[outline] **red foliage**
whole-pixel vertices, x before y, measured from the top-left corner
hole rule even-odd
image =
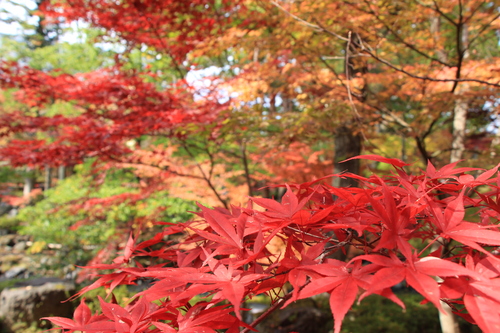
[[[52,73],[52,75],[10,62],[0,62],[0,87],[17,88],[17,99],[28,106],[42,109],[55,101],[71,102],[75,106],[76,114],[68,116],[59,115],[50,117],[40,114],[31,116],[22,112],[2,113],[0,119],[1,136],[10,137],[16,134],[44,133],[53,140],[41,139],[11,140],[5,147],[0,148],[0,159],[9,161],[12,166],[50,166],[79,164],[87,157],[98,157],[104,160],[116,160],[131,152],[124,143],[128,140],[135,139],[144,135],[163,136],[167,137],[176,135],[175,130],[187,124],[210,124],[226,106],[218,102],[215,96],[205,94],[202,102],[194,99],[196,91],[185,82],[181,80],[162,92],[135,72],[122,70],[119,66],[89,73],[73,75]]]
[[[127,0],[119,2],[107,0],[97,2],[84,0],[71,0],[67,1],[54,1],[44,6],[45,14],[52,16],[57,20],[62,16],[69,20],[76,20],[84,18],[96,26],[112,31],[132,45],[148,45],[164,52],[172,57],[177,61],[182,61],[187,54],[195,48],[198,43],[211,36],[215,36],[222,33],[230,24],[234,17],[236,10],[241,11],[244,4],[242,0],[224,0],[220,1],[212,0],[179,1],[171,0]],[[225,13],[234,13],[229,16]]]
[[[500,233],[498,229],[498,208],[500,177],[495,168],[475,177],[465,174],[470,168],[457,168],[452,164],[437,170],[431,165],[421,175],[410,175],[403,170],[404,162],[371,155],[366,158],[392,164],[396,172],[389,176],[364,178],[355,176],[365,188],[335,188],[327,184],[309,183],[288,187],[281,203],[267,199],[251,199],[247,207],[233,207],[229,210],[219,208],[211,209],[201,206],[200,220],[167,227],[152,239],[138,244],[131,236],[122,255],[111,264],[93,265],[93,269],[113,269],[112,273],[104,274],[93,284],[83,289],[79,294],[101,286],[112,289],[121,284],[133,284],[145,278],[154,280],[152,287],[136,295],[133,302],[124,308],[101,300],[102,314],[91,314],[83,300],[75,313],[75,321],[62,318],[47,318],[55,324],[70,331],[102,332],[215,332],[219,329],[235,332],[251,330],[239,320],[242,301],[254,295],[266,293],[273,299],[273,308],[322,293],[329,293],[335,333],[340,332],[342,320],[357,298],[361,300],[369,294],[379,294],[405,307],[390,288],[403,281],[441,310],[440,300],[448,303],[456,313],[476,324],[485,332],[498,332],[500,328],[500,259],[496,250],[500,243]],[[348,245],[362,253],[344,262],[329,257],[337,251],[344,251]],[[281,253],[273,253],[268,245],[277,236],[285,244]],[[186,230],[186,238],[178,242],[166,242],[164,236]],[[143,268],[138,259],[145,256],[156,258],[157,264]],[[288,291],[284,296],[278,296],[273,292],[277,289]],[[437,249],[430,253],[431,244],[437,244]],[[415,240],[423,245],[417,249]],[[193,304],[195,295],[201,299]],[[253,203],[261,207],[253,209]]]

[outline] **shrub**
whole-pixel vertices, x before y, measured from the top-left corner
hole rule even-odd
[[[368,155],[364,158],[391,164],[395,172],[382,178],[375,175],[368,178],[348,174],[332,176],[356,178],[365,188],[335,188],[318,180],[302,184],[286,185],[287,190],[280,203],[270,199],[252,198],[246,207],[233,207],[229,210],[218,208],[210,209],[200,205],[199,219],[178,225],[165,223],[165,229],[148,240],[136,243],[137,235],[131,235],[121,255],[110,264],[93,265],[93,269],[112,270],[79,292],[75,297],[103,285],[111,291],[119,285],[136,283],[144,279],[154,279],[154,285],[136,294],[134,300],[125,307],[100,299],[102,314],[92,314],[83,299],[75,312],[74,321],[62,318],[48,318],[63,329],[111,332],[215,332],[220,329],[229,332],[247,332],[270,313],[295,301],[328,292],[335,333],[340,333],[343,319],[355,302],[373,294],[381,295],[404,308],[406,304],[390,289],[403,281],[424,297],[427,303],[442,309],[440,301],[447,302],[458,315],[476,324],[485,332],[498,332],[500,327],[500,294],[496,291],[500,274],[500,264],[496,249],[500,244],[500,234],[497,223],[500,211],[500,179],[496,167],[483,173],[475,178],[467,173],[478,169],[456,167],[456,162],[437,170],[429,163],[427,170],[416,175],[406,174],[403,161]],[[246,299],[264,293],[272,298],[271,307],[249,326],[241,321],[242,304]],[[175,242],[165,237],[185,231],[186,237]],[[139,258],[152,258],[148,266],[141,265]],[[468,218],[469,210],[474,214],[474,219]],[[348,257],[345,261],[332,258]]]

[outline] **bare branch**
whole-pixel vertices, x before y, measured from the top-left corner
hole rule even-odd
[[[167,171],[167,172],[177,176],[195,179],[204,180],[204,178],[199,176],[188,174],[178,172],[171,169],[167,166],[168,167],[163,167],[146,163],[139,161],[130,162],[126,161],[123,161],[113,156],[107,156],[116,163],[125,165],[130,166],[136,166],[134,167],[145,166],[155,168],[162,171]]]
[[[295,20],[307,27],[311,28],[316,31],[323,31],[323,29],[322,28],[318,26],[308,22],[293,14],[279,4],[275,1],[274,0],[270,0],[271,4],[272,4],[280,10],[286,14],[291,17]]]
[[[249,193],[249,196],[254,196],[251,184],[251,179],[246,152],[246,145],[244,141],[241,143],[241,147],[242,159],[245,173],[245,177]]]
[[[349,102],[351,106],[351,108],[354,114],[357,121],[358,121],[359,123],[361,118],[352,98],[351,88],[350,86],[351,78],[349,72],[349,62],[350,50],[352,39],[352,33],[350,30],[348,34],[348,39],[345,51],[345,68],[346,84],[345,84],[347,91]]]
[[[290,292],[278,300],[273,304],[263,313],[255,320],[249,325],[253,327],[254,327],[264,320],[266,318],[285,302],[290,298],[293,296],[292,292]],[[239,333],[246,333],[250,332],[251,328],[245,328]]]
[[[491,27],[491,24],[499,18],[500,18],[500,14],[497,14],[496,16],[492,18],[489,22],[483,25],[483,26],[477,33],[473,38],[470,38],[468,47],[470,48],[470,44],[471,46],[473,42],[480,37],[480,36],[486,29]]]
[[[202,175],[203,178],[212,191],[216,196],[219,201],[223,204],[226,209],[229,208],[228,205],[227,201],[222,198],[215,187],[211,180],[205,173],[201,166],[196,160],[195,156],[191,152],[186,144],[182,142],[181,144],[182,146],[193,160],[195,162],[196,166]]]
[[[379,16],[374,13],[373,14],[378,21],[383,24],[386,29],[388,29],[397,40],[408,48],[419,54],[424,57],[430,60],[438,63],[448,67],[453,67],[452,65],[435,57],[433,57],[425,53],[416,47],[415,45],[411,44],[404,40],[404,38],[400,36],[397,32],[388,25],[387,25],[385,21],[380,19]]]
[[[328,29],[323,25],[322,25],[320,21],[315,18],[314,19],[314,20],[318,25],[321,29],[323,33],[324,32],[346,42],[349,41],[349,38],[346,38],[335,33]]]
[[[409,124],[404,120],[392,112],[388,111],[385,111],[385,112],[379,109],[379,110],[383,112],[381,115],[382,119],[390,122],[394,122],[401,126],[402,127],[408,130],[412,130],[412,128],[410,124]]]
[[[465,82],[475,82],[477,83],[495,87],[500,87],[500,80],[499,83],[494,83],[483,80],[475,79],[462,78],[448,79],[440,79],[434,78],[427,76],[422,76],[411,73],[407,71],[402,68],[398,67],[386,60],[378,56],[372,51],[368,49],[366,44],[362,43],[363,47],[363,51],[370,55],[371,57],[379,62],[384,64],[391,68],[408,76],[417,79],[434,82],[458,82],[456,83]]]
[[[455,25],[456,27],[457,23],[454,20],[443,12],[439,7],[436,1],[434,0],[433,0],[434,6],[434,8],[430,7],[431,6],[426,6],[422,4],[424,7],[431,8],[443,17],[453,25]]]

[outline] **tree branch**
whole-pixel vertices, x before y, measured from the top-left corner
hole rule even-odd
[[[281,298],[273,304],[269,308],[249,325],[253,327],[257,325],[261,322],[277,309],[280,306],[289,299],[290,299],[293,294],[291,293],[293,292],[290,292]],[[246,333],[250,332],[250,328],[245,328],[239,333]]]
[[[297,21],[303,25],[313,29],[313,30],[318,31],[323,31],[323,29],[322,28],[318,26],[308,22],[293,14],[279,4],[273,0],[270,0],[271,4],[272,4],[280,10]]]
[[[350,50],[352,39],[352,33],[350,30],[348,33],[348,39],[345,51],[345,69],[346,83],[345,85],[347,90],[348,98],[351,108],[355,116],[356,121],[359,123],[361,122],[361,118],[352,98],[351,87],[350,89],[351,76],[349,72],[349,62]],[[362,133],[364,137],[364,133],[362,132]]]
[[[241,143],[241,147],[242,159],[243,163],[245,172],[245,177],[249,193],[249,196],[254,196],[251,184],[251,179],[248,165],[248,161],[246,153],[246,145],[244,141]]]
[[[475,82],[477,83],[495,87],[500,87],[500,83],[492,83],[487,81],[476,79],[459,78],[451,79],[440,79],[434,78],[427,76],[422,76],[411,73],[407,71],[402,68],[398,67],[386,60],[378,56],[368,49],[362,41],[361,43],[363,46],[363,51],[370,55],[371,57],[379,62],[384,64],[391,68],[408,76],[417,79],[434,82],[454,82],[458,83],[463,82]]]
[[[500,18],[500,14],[499,14],[497,15],[487,23],[483,25],[483,26],[477,33],[473,38],[470,38],[469,43],[469,48],[475,40],[479,38],[482,33],[488,28],[491,27],[491,23],[492,23],[499,18]]]
[[[372,13],[379,22],[383,24],[385,28],[389,30],[395,38],[408,48],[419,54],[424,57],[430,60],[438,63],[443,65],[447,67],[453,67],[452,65],[448,63],[437,58],[431,56],[418,49],[416,46],[407,42],[395,31],[391,27],[387,25],[385,21],[379,18],[379,17],[376,13]]]
[[[219,201],[223,204],[226,209],[229,208],[227,201],[222,198],[215,187],[211,181],[211,179],[207,177],[201,166],[196,160],[195,156],[192,154],[187,145],[183,142],[181,142],[182,147],[183,147],[191,158],[192,158],[201,174],[203,178],[212,191],[216,196]]]
[[[337,34],[328,29],[323,25],[321,23],[318,19],[314,18],[313,19],[318,25],[321,29],[323,33],[324,32],[337,38],[338,39],[348,42],[349,40],[349,38],[344,37]]]
[[[417,1],[420,4],[425,7],[430,8],[432,9],[443,17],[453,25],[455,25],[456,27],[457,23],[454,20],[443,12],[439,7],[436,1],[434,0],[433,0],[434,6],[434,8],[425,5]]]

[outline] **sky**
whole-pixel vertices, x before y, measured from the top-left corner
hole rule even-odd
[[[23,35],[23,30],[20,24],[16,22],[10,22],[12,23],[4,22],[12,18],[16,18],[23,21],[28,20],[28,22],[33,24],[37,22],[37,18],[29,17],[25,8],[26,7],[32,10],[36,8],[36,5],[34,1],[26,0],[0,0],[0,35],[5,35],[14,37]],[[72,22],[69,29],[62,35],[60,41],[65,42],[73,43],[77,42],[80,37],[78,32],[79,28],[87,26],[81,22]]]
[[[22,30],[21,26],[17,23],[7,23],[4,21],[13,17],[17,18],[21,20],[25,20],[28,16],[25,9],[21,6],[26,6],[30,9],[35,9],[35,3],[31,1],[25,0],[10,1],[6,0],[0,0],[0,34],[5,35],[17,36],[22,34]],[[17,3],[21,5],[17,6],[12,3]]]

